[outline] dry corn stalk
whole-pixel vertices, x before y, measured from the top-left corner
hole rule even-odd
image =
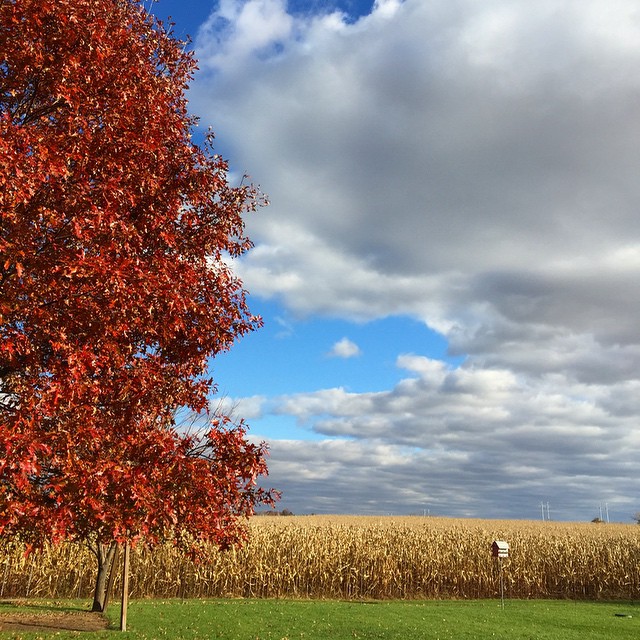
[[[136,549],[132,555],[131,597],[240,597],[378,599],[490,598],[499,595],[498,561],[491,556],[490,545],[494,539],[504,539],[510,543],[510,558],[503,561],[505,596],[516,598],[636,598],[640,592],[640,527],[633,525],[468,520],[410,517],[312,516],[253,518],[250,539],[244,548],[212,553],[211,563],[195,565],[168,545],[152,550]],[[0,597],[89,597],[93,581],[93,563],[88,551],[77,545],[61,545],[25,558],[23,546],[13,540],[0,544]]]

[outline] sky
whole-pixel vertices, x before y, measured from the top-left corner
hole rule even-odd
[[[173,16],[177,37],[189,37],[200,67],[189,90],[190,110],[215,131],[217,149],[229,162],[232,183],[247,172],[269,197],[270,205],[246,219],[255,247],[233,265],[248,291],[251,310],[263,316],[265,325],[211,363],[220,399],[250,425],[250,438],[270,444],[268,484],[283,492],[279,508],[301,513],[419,514],[496,518],[587,520],[606,513],[612,521],[629,522],[640,509],[640,333],[637,328],[640,309],[640,8],[634,0],[161,0],[150,9],[160,17]]]

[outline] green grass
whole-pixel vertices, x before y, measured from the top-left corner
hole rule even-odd
[[[255,600],[143,600],[130,603],[128,614],[128,630],[125,635],[117,631],[119,620],[119,606],[112,606],[109,615],[114,631],[90,633],[66,632],[41,633],[0,632],[0,640],[7,638],[55,638],[60,640],[88,638],[98,639],[123,637],[130,640],[189,639],[250,640],[422,640],[468,639],[541,640],[637,639],[640,635],[640,606],[627,603],[605,603],[554,601],[507,601],[503,610],[499,601],[414,601],[370,602]],[[41,604],[43,613],[56,606],[78,611],[80,605],[66,601],[57,604],[49,602]],[[0,604],[0,613],[10,613],[10,605]],[[31,604],[30,611],[37,611],[38,607]]]

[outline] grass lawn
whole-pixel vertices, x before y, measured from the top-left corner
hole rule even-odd
[[[469,639],[540,640],[637,639],[640,635],[640,605],[625,603],[602,603],[555,601],[506,601],[504,610],[498,601],[414,601],[370,602],[255,600],[143,600],[131,602],[128,611],[128,630],[125,635],[118,631],[119,607],[114,605],[108,614],[113,630],[88,632],[66,631],[51,628],[34,631],[13,630],[0,632],[0,638],[20,638],[27,640],[38,638],[74,639],[89,638],[98,639],[124,637],[132,640],[181,639],[260,640],[348,640],[359,639],[404,640]],[[0,603],[0,620],[19,611],[51,619],[57,608],[78,615],[87,610],[86,603],[64,601],[60,603],[22,603],[21,609],[10,603]]]

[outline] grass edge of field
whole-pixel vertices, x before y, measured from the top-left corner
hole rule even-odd
[[[139,630],[143,638],[164,636],[174,638],[216,637],[226,640],[275,640],[301,638],[308,640],[347,640],[353,638],[376,638],[392,640],[405,640],[409,638],[449,638],[458,640],[493,637],[498,639],[583,640],[594,638],[627,639],[640,635],[640,613],[637,603],[558,600],[507,600],[503,609],[499,600],[387,600],[356,601],[350,600],[254,599],[220,599],[135,601],[129,612],[130,628]],[[182,609],[182,615],[177,618],[169,616],[162,622],[162,608],[173,604],[174,611]],[[138,607],[145,609],[151,625],[143,624]],[[208,604],[213,605],[209,610],[210,619],[200,608]],[[632,619],[615,616],[616,614],[631,615]]]
[[[530,600],[506,600],[503,608],[499,600],[362,600],[246,599],[173,599],[135,599],[129,604],[127,637],[144,639],[155,638],[193,638],[214,637],[223,640],[275,640],[301,638],[309,640],[363,638],[399,639],[409,637],[440,638],[535,638],[543,640],[582,640],[601,637],[626,639],[640,635],[640,602],[618,601]],[[119,632],[120,604],[114,601],[107,612],[110,630],[96,632],[25,632],[18,635],[0,631],[0,637],[47,638],[53,633],[57,639],[76,638],[105,638]],[[90,610],[86,600],[60,600],[30,601],[27,605],[23,599],[12,610],[77,612]],[[7,601],[1,603],[0,611],[7,612]]]

